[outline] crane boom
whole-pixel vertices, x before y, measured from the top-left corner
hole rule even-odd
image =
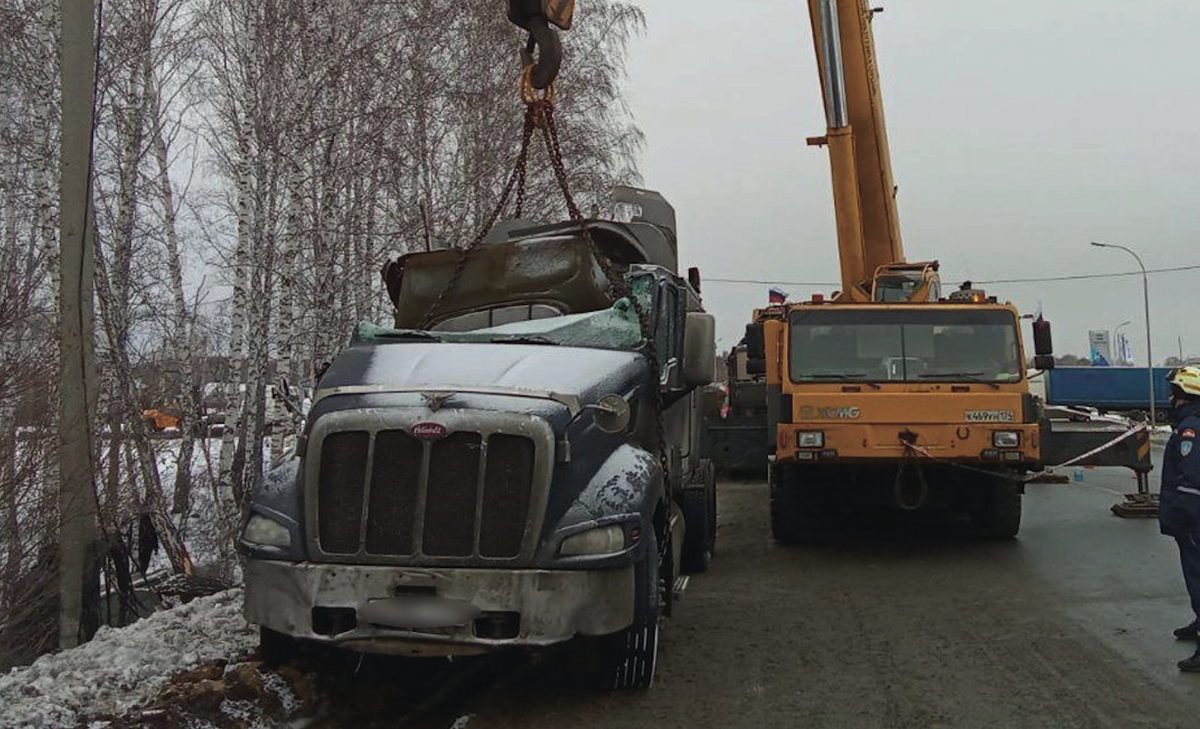
[[[879,76],[871,24],[874,13],[865,0],[807,0],[820,75],[828,129],[825,137],[813,139],[809,143],[829,145],[830,153],[843,295],[856,300],[871,300],[871,282],[880,268],[904,261]]]

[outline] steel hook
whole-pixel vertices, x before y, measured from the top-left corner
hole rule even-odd
[[[538,90],[545,90],[556,80],[562,63],[562,46],[557,34],[550,26],[545,17],[537,16],[528,19],[529,36],[522,54],[522,62],[527,67],[531,67],[529,78],[532,86]],[[537,51],[536,60],[533,54]]]

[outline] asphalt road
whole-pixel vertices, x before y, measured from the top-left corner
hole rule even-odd
[[[175,679],[152,713],[140,712],[107,725],[113,727],[245,727],[250,723],[222,707],[257,701],[261,717],[254,726],[304,726],[310,729],[619,729],[637,728],[802,729],[1054,728],[1107,729],[1197,727],[1200,723],[1200,675],[1180,673],[1174,664],[1195,649],[1170,634],[1190,617],[1174,543],[1158,534],[1156,519],[1118,519],[1110,509],[1137,487],[1130,471],[1094,468],[1066,484],[1030,484],[1024,499],[1023,526],[1016,540],[981,539],[960,516],[857,519],[819,546],[783,547],[770,536],[766,483],[722,480],[719,489],[719,553],[706,573],[695,576],[661,631],[660,658],[654,686],[647,691],[612,693],[594,688],[595,643],[579,641],[538,652],[516,651],[451,661],[329,653],[276,674],[257,680],[257,662],[207,666]],[[264,686],[287,681],[301,705],[281,712]],[[201,680],[210,673],[224,682]]]
[[[575,645],[513,660],[489,679],[400,725],[490,729],[595,727],[914,727],[1195,727],[1200,721],[1200,675],[1180,674],[1174,663],[1192,652],[1192,644],[1175,642],[1170,631],[1187,621],[1189,612],[1173,543],[1158,534],[1155,520],[1116,518],[1109,509],[1136,485],[1126,470],[1085,470],[1082,483],[1030,485],[1025,500],[1023,529],[1015,541],[980,540],[957,518],[865,521],[818,547],[782,547],[769,534],[766,487],[761,481],[721,483],[719,554],[707,573],[695,577],[663,629],[657,684],[647,692],[608,694],[585,687],[587,647]]]

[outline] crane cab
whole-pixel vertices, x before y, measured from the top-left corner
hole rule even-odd
[[[871,300],[877,302],[923,302],[938,301],[941,295],[941,289],[938,271],[939,265],[937,261],[908,263],[900,262],[879,266],[874,273],[871,289]]]

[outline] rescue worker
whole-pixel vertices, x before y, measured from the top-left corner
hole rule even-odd
[[[1194,614],[1192,623],[1173,632],[1178,640],[1200,641],[1200,448],[1200,367],[1189,366],[1172,370],[1168,377],[1171,394],[1171,419],[1173,430],[1165,451],[1160,492],[1159,520],[1161,533],[1174,538],[1179,546],[1183,576]],[[1181,671],[1200,672],[1200,642],[1193,656],[1177,663]]]

